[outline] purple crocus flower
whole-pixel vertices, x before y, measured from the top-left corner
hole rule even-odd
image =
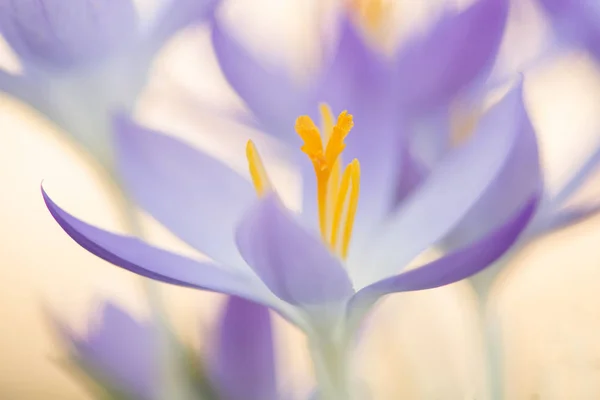
[[[596,58],[600,60],[600,4],[594,0],[538,0],[540,4],[547,13],[551,20],[557,32],[562,38],[586,49]]]
[[[478,0],[460,13],[445,12],[425,33],[411,37],[395,51],[391,59],[384,57],[369,45],[349,14],[342,15],[339,25],[339,40],[320,70],[308,85],[298,86],[283,70],[265,66],[230,35],[217,19],[213,23],[213,45],[223,73],[230,85],[245,102],[260,129],[294,145],[298,139],[282,126],[289,125],[298,113],[314,113],[319,102],[327,102],[339,110],[347,108],[353,111],[358,122],[354,134],[365,139],[348,144],[369,148],[361,153],[361,168],[386,169],[386,165],[374,167],[377,162],[395,164],[395,173],[379,177],[395,188],[394,202],[401,204],[424,182],[441,160],[456,150],[454,137],[458,133],[453,125],[452,106],[461,102],[466,105],[468,118],[477,119],[481,109],[472,100],[481,101],[488,91],[485,80],[492,68],[503,36],[509,9],[509,2],[502,0]],[[543,193],[544,187],[536,136],[532,125],[527,121],[523,125],[509,156],[497,178],[459,223],[440,242],[446,248],[460,248],[494,230],[533,196]],[[595,213],[600,207],[596,204],[563,210],[566,200],[580,187],[600,161],[600,149],[590,155],[557,196],[544,194],[543,204],[529,232],[529,237],[576,222]],[[556,11],[556,17],[570,21],[592,38],[592,17],[600,8],[585,0],[540,0]],[[568,18],[572,13],[587,19],[587,23],[576,24],[577,18]],[[306,195],[315,196],[309,189]]]
[[[94,379],[108,390],[134,399],[151,400],[155,398],[160,375],[160,354],[158,354],[158,331],[151,323],[138,321],[114,304],[110,302],[104,302],[101,307],[96,317],[91,321],[86,336],[81,336],[73,332],[71,328],[58,320],[56,324],[62,337],[69,346],[70,357],[81,367],[92,375]]]
[[[158,334],[156,326],[149,322],[139,322],[113,303],[104,302],[97,318],[90,326],[88,334],[84,337],[79,336],[61,321],[56,324],[70,348],[70,357],[105,389],[119,398],[141,400],[152,400],[158,398],[160,387],[161,355],[157,346]],[[235,400],[280,400],[275,373],[275,362],[271,320],[268,309],[255,303],[229,296],[214,333],[214,342],[209,348],[209,353],[200,356],[200,361],[204,366],[211,392],[220,399]],[[197,398],[205,398],[200,392]]]
[[[131,110],[145,83],[153,57],[168,39],[179,30],[210,15],[218,0],[162,0],[158,11],[151,22],[145,25],[140,22],[132,0],[71,0],[67,2],[60,0],[0,0],[0,33],[20,58],[23,69],[22,75],[15,75],[0,69],[0,89],[30,105],[59,126],[79,144],[106,165],[110,165],[113,157],[110,140],[110,113],[117,109]]]
[[[312,334],[325,331],[327,337],[347,335],[378,298],[389,293],[433,288],[455,282],[478,272],[502,255],[514,242],[531,217],[538,201],[535,195],[491,233],[435,261],[413,270],[405,270],[409,262],[448,233],[488,188],[502,169],[517,138],[529,125],[518,86],[485,114],[472,138],[457,150],[446,157],[401,207],[393,205],[394,189],[388,178],[396,172],[396,163],[374,158],[372,147],[364,145],[366,139],[350,134],[352,117],[343,111],[335,125],[324,106],[324,133],[329,139],[324,147],[318,130],[307,115],[299,118],[295,129],[305,142],[302,150],[310,157],[299,168],[312,171],[313,190],[307,185],[302,216],[295,215],[282,204],[268,178],[268,169],[262,163],[254,146],[250,142],[247,151],[250,172],[259,197],[258,201],[248,181],[221,163],[167,136],[142,128],[121,117],[116,127],[120,153],[119,164],[122,177],[136,202],[181,238],[215,261],[202,262],[157,248],[136,238],[115,234],[87,224],[62,209],[44,192],[45,203],[56,220],[71,237],[90,252],[116,265],[152,279],[183,286],[235,295],[267,305]],[[353,160],[342,173],[340,164],[337,186],[331,183],[342,154]],[[385,151],[380,157],[394,157]]]

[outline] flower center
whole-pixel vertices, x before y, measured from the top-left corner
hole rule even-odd
[[[309,116],[301,116],[296,120],[295,130],[304,142],[301,151],[305,153],[313,165],[316,178],[319,226],[322,239],[335,252],[345,259],[347,256],[352,234],[353,226],[358,204],[360,179],[360,163],[355,159],[349,163],[342,173],[342,153],[346,146],[344,141],[353,126],[353,117],[345,111],[340,113],[335,124],[333,116],[329,106],[322,104],[320,108],[322,120],[322,133]],[[255,146],[252,141],[248,141],[246,150],[249,168],[253,183],[258,195],[262,196],[272,188],[271,184],[262,161]]]

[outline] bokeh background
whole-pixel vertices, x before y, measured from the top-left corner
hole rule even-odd
[[[38,115],[16,101],[0,94],[0,399],[88,399],[84,387],[61,366],[62,350],[49,328],[46,314],[51,310],[85,333],[89,318],[101,299],[110,298],[141,318],[149,318],[139,278],[93,257],[66,236],[46,211],[39,190],[42,179],[59,203],[87,221],[124,232],[107,187],[85,155]],[[506,352],[507,399],[600,399],[600,218],[594,218],[539,240],[522,252],[495,293],[504,326]],[[356,355],[361,377],[373,387],[376,399],[472,399],[482,384],[482,365],[470,294],[461,283],[444,289],[397,295],[383,302],[369,321],[370,330]],[[510,24],[497,68],[497,77],[524,70],[527,107],[539,137],[546,177],[550,186],[555,188],[600,141],[600,66],[582,51],[570,50],[539,57],[548,51],[549,25],[530,0],[514,0]],[[136,113],[140,120],[151,126],[165,130],[238,166],[244,166],[244,143],[248,136],[258,134],[224,119],[222,111],[230,107],[243,107],[218,70],[205,27],[184,31],[170,43],[156,63],[152,78]],[[221,12],[245,43],[266,60],[283,62],[301,77],[314,65],[318,24],[326,23],[336,0],[229,0]],[[222,297],[160,284],[160,289],[179,337],[201,348],[221,305]],[[301,335],[282,321],[277,321],[280,368],[285,386],[305,390],[311,382],[310,367]],[[442,3],[449,7],[464,7],[469,1],[443,0],[397,0],[394,15],[398,41],[414,30],[422,29],[441,11]],[[192,252],[149,217],[144,217],[145,227],[152,242],[187,253]],[[278,159],[266,158],[276,166],[274,179],[292,201],[299,192],[293,178]],[[18,62],[5,44],[0,42],[0,65],[18,71]],[[589,198],[600,195],[598,180],[593,178],[585,195]],[[140,9],[147,12],[157,5],[151,0],[139,0]]]

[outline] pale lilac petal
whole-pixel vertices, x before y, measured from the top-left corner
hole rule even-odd
[[[62,209],[52,201],[42,188],[43,196],[50,213],[67,234],[81,246],[93,254],[117,266],[142,276],[163,282],[185,287],[236,295],[264,303],[264,299],[254,283],[247,277],[233,271],[210,263],[200,262],[152,246],[143,242],[136,238],[115,234],[90,225],[76,218]]]
[[[246,261],[255,271],[276,296],[292,304],[317,304],[342,301],[354,292],[348,276],[341,263],[318,237],[309,232],[297,222],[291,212],[284,207],[275,195],[271,194],[260,200],[247,215],[238,228],[236,237],[239,250]]]
[[[190,26],[204,22],[213,16],[216,7],[220,4],[220,0],[161,0],[160,8],[147,36],[154,48],[159,48],[176,33]]]
[[[233,233],[237,224],[246,210],[254,201],[256,196],[250,182],[219,161],[197,150],[174,138],[137,125],[125,117],[121,117],[116,120],[115,127],[118,171],[129,194],[136,203],[180,238],[201,252],[221,263],[227,265],[238,266],[243,263],[235,247]]]
[[[589,204],[569,207],[557,211],[543,219],[539,223],[538,229],[533,234],[542,234],[550,232],[550,231],[562,229],[584,221],[597,215],[600,211],[600,203],[593,203]]]
[[[510,120],[500,121],[508,128],[517,124],[517,138],[507,161],[502,171],[476,204],[469,212],[461,222],[448,236],[445,240],[446,244],[452,247],[461,247],[477,239],[498,226],[502,223],[534,195],[539,195],[543,190],[543,179],[541,169],[536,135],[527,114],[521,93],[519,97],[518,110]],[[485,131],[481,131],[476,134],[484,135],[489,134]]]
[[[538,0],[547,12],[558,32],[565,38],[587,48],[595,57],[600,58],[600,3],[596,0]]]
[[[580,166],[576,169],[574,173],[561,188],[559,192],[554,196],[550,200],[555,207],[559,207],[569,200],[574,195],[575,195],[588,180],[597,171],[600,166],[600,144],[598,144],[591,154],[584,159]]]
[[[158,337],[156,328],[147,322],[138,322],[128,314],[113,303],[105,302],[99,312],[99,318],[93,318],[94,323],[90,325],[88,337],[79,337],[68,327],[57,320],[59,329],[64,339],[70,342],[75,359],[98,378],[115,390],[129,395],[141,400],[151,400],[158,389],[158,385],[160,374],[160,356],[157,352],[158,346]]]
[[[227,302],[224,313],[219,324],[219,336],[215,348],[211,349],[213,356],[209,368],[213,375],[215,385],[222,398],[230,400],[278,400],[275,365],[274,345],[271,319],[267,308],[251,302],[235,297],[230,297]]]
[[[380,54],[374,51],[364,40],[364,36],[348,16],[344,16],[339,23],[339,38],[331,59],[323,70],[315,85],[315,104],[326,101],[337,113],[346,110],[362,118],[364,114],[372,113],[382,108],[391,108],[388,100],[391,92],[389,85],[390,77],[389,62]],[[372,135],[380,135],[377,131]]]
[[[28,104],[33,107],[39,110],[47,109],[46,100],[43,96],[43,86],[42,82],[37,82],[30,79],[28,76],[16,75],[0,69],[0,91]]]
[[[529,199],[526,204],[497,229],[476,241],[424,266],[381,280],[366,287],[357,292],[349,304],[349,312],[363,314],[379,297],[390,293],[430,289],[450,284],[467,278],[479,272],[500,258],[516,241],[531,219],[537,207],[538,198],[534,196]],[[366,264],[364,268],[370,268]]]
[[[266,66],[239,43],[216,18],[212,28],[212,42],[222,72],[231,86],[255,115],[263,130],[290,143],[300,143],[293,130],[295,119],[300,115],[305,114],[309,108],[309,96],[302,88],[296,86],[286,71],[281,70],[274,66]]]
[[[521,126],[522,106],[520,84],[484,115],[476,129],[474,137],[444,158],[413,194],[406,199],[402,206],[389,217],[377,236],[372,238],[372,245],[366,248],[368,257],[352,262],[352,277],[361,281],[361,286],[395,274],[399,265],[406,265],[415,257],[430,246],[436,243],[455,227],[478,201],[502,172],[510,156]],[[373,264],[367,269],[362,265],[366,263]]]
[[[137,33],[137,13],[132,0],[102,0],[98,1],[86,0],[0,0],[0,32],[15,51],[27,64],[39,65],[45,68],[61,69],[96,61],[134,41]]]
[[[509,0],[477,0],[474,4],[460,13],[446,15],[423,36],[414,38],[401,50],[397,57],[396,74],[396,90],[406,106],[422,112],[445,104],[469,85],[474,82],[489,70],[494,62],[503,36],[507,17],[509,4]]]

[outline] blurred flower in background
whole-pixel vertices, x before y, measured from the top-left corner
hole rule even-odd
[[[211,14],[218,0],[164,0],[150,22],[139,19],[133,0],[74,0],[67,3],[59,0],[26,0],[22,1],[2,0],[0,4],[0,32],[19,58],[22,71],[19,75],[0,70],[0,89],[28,104],[55,123],[76,143],[82,147],[107,169],[112,170],[111,118],[113,112],[132,112],[145,83],[154,57],[172,35],[189,25],[200,22]]]
[[[272,400],[281,399],[276,374],[273,336],[269,311],[262,306],[231,296],[227,301],[217,324],[210,335],[210,344],[206,345],[202,354],[186,350],[187,345],[180,344],[182,370],[190,373],[181,383],[189,385],[194,399],[210,400],[215,399],[242,400]],[[115,304],[104,302],[96,315],[91,317],[87,334],[83,337],[73,332],[71,328],[54,318],[54,324],[58,329],[60,336],[69,349],[68,365],[78,377],[83,373],[88,377],[82,382],[87,384],[94,398],[106,398],[128,400],[151,400],[159,398],[162,367],[159,343],[159,333],[156,325],[149,321],[142,322],[137,320]]]

